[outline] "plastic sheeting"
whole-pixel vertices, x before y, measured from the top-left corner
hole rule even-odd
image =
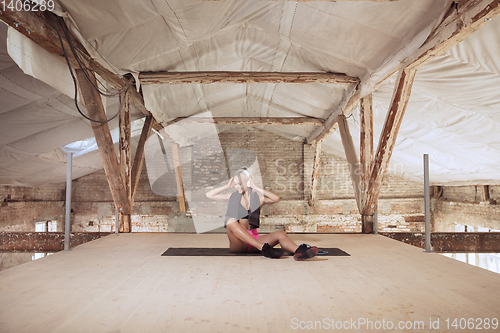
[[[103,64],[120,72],[174,71],[296,71],[339,72],[362,78],[361,91],[370,92],[374,84],[420,46],[448,9],[451,1],[413,0],[380,2],[326,1],[311,2],[239,0],[214,1],[152,0],[147,2],[127,0],[90,1],[60,0],[60,9],[67,16],[70,27],[80,35],[89,52],[105,59]],[[430,153],[431,184],[500,184],[498,143],[500,46],[499,40],[500,22],[497,18],[441,57],[421,68],[417,73],[411,97],[392,158],[392,171],[414,180],[422,181],[422,153]],[[307,84],[188,84],[184,85],[147,85],[142,87],[146,105],[160,123],[166,124],[170,120],[210,111],[213,116],[250,116],[275,117],[308,116],[323,119],[338,109],[342,99],[354,87],[345,85]],[[21,128],[30,136],[53,127],[61,129],[75,120],[70,109],[61,117],[39,108],[40,118]],[[374,92],[375,141],[379,136],[390,101],[394,82],[392,78]],[[314,126],[259,126],[264,129],[295,140],[302,140],[314,130]],[[8,82],[0,82],[12,91],[0,109],[0,115],[19,107],[22,115],[27,91],[14,91]],[[28,152],[29,140],[6,147],[1,153],[12,159],[22,159]],[[337,132],[323,143],[325,151],[345,157]],[[55,149],[56,143],[41,135],[33,150],[40,153]],[[355,111],[349,121],[355,144],[359,142],[359,111]],[[73,141],[89,138],[75,130],[75,135],[66,138]],[[6,66],[6,59],[0,54],[0,71]],[[21,120],[11,119],[9,127],[21,125]],[[46,77],[40,77],[44,81],[56,85]],[[36,96],[28,96],[28,101],[36,100]],[[220,126],[219,130],[224,131],[229,126]],[[3,133],[0,140],[8,141]]]
[[[96,52],[119,70],[132,72],[159,71],[315,71],[339,72],[362,78],[367,90],[399,62],[423,43],[434,26],[438,24],[450,1],[401,1],[380,3],[354,2],[224,1],[163,1],[155,0],[147,2],[123,1],[87,1],[61,0],[61,7],[69,13],[90,52]],[[354,88],[331,85],[296,85],[255,84],[249,85],[214,84],[210,85],[143,86],[146,106],[161,124],[174,118],[210,111],[216,116],[307,116],[325,118],[338,107],[345,90]]]
[[[497,18],[440,57],[418,70],[413,86],[410,100],[400,130],[391,160],[391,172],[413,180],[423,182],[423,154],[429,154],[430,162],[430,182],[434,185],[500,184],[500,92],[498,88],[500,84],[500,19]],[[374,135],[376,144],[379,137],[393,92],[394,77],[389,80],[374,93]],[[343,156],[340,136],[336,133],[325,142],[325,150],[339,156]],[[359,147],[359,110],[348,120],[355,145]]]
[[[59,60],[38,47],[17,32],[9,34],[9,44],[7,45],[7,25],[0,23],[0,90],[0,184],[18,186],[34,186],[66,182],[66,156],[61,150],[65,145],[89,138],[95,141],[90,124],[79,115],[74,105],[73,81],[67,82],[68,71],[65,67],[67,76],[59,78],[59,74],[64,72],[64,67],[58,67],[57,63],[64,64]],[[103,168],[99,154],[91,154],[75,158],[73,165],[73,178],[78,178]],[[104,102],[108,107],[108,114],[117,113],[117,101],[109,100]],[[34,75],[62,90],[71,93],[69,97],[45,83],[30,76]],[[116,128],[118,121],[114,119],[110,124],[111,128]],[[15,61],[8,55],[7,46],[11,54]],[[65,85],[69,85],[69,89],[61,89]]]
[[[55,89],[69,96],[74,96],[74,85],[66,63],[55,57],[40,46],[34,43],[16,30],[9,27],[7,41],[8,52],[10,56],[26,74],[38,79],[50,85]]]

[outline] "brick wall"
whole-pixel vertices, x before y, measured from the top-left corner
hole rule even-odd
[[[219,134],[220,144],[230,162],[225,162],[224,155],[215,149],[213,155],[209,150],[216,146],[210,142],[181,148],[181,166],[186,191],[213,184],[227,177],[227,168],[234,169],[257,161],[262,175],[263,187],[281,196],[279,204],[263,207],[261,228],[262,232],[285,229],[291,232],[361,232],[361,225],[346,161],[326,153],[322,154],[316,206],[310,208],[307,202],[309,191],[314,147],[255,128],[236,126]],[[5,200],[9,194],[11,199],[18,198],[24,200],[16,203],[5,201],[0,210],[0,231],[34,231],[34,221],[46,219],[57,220],[61,229],[64,222],[64,212],[65,188],[63,183],[60,187],[48,188],[18,188],[0,187],[0,193]],[[104,172],[100,171],[73,181],[72,220],[72,231],[114,231],[115,219],[115,210]],[[378,212],[380,231],[422,231],[423,218],[423,185],[387,175],[382,189]],[[164,232],[169,231],[194,231],[193,221],[189,214],[181,213],[175,197],[156,194],[151,190],[145,166],[139,183],[132,214],[132,231]],[[200,207],[204,205],[210,208],[211,202],[202,202]],[[251,152],[241,154],[241,149]],[[199,184],[193,188],[188,184]],[[195,163],[189,163],[190,158]],[[204,200],[202,194],[199,199]]]
[[[482,198],[482,186],[448,186],[440,187],[442,194],[439,198],[432,199],[433,230],[437,232],[490,231],[500,231],[500,205],[497,204],[500,198],[500,186],[496,185],[489,185],[489,191],[490,201],[481,202]]]
[[[479,203],[482,198],[482,186],[471,185],[469,186],[445,186],[441,187],[442,191],[441,199],[456,202],[475,202]],[[489,185],[489,195],[491,199],[500,201],[500,185]]]
[[[446,200],[456,202],[480,202],[481,198],[481,186],[441,186],[443,192],[442,195],[443,199]]]
[[[336,199],[334,200],[318,200],[315,206],[309,207],[307,200],[285,200],[269,207],[262,212],[262,231],[268,231],[281,230],[285,229],[290,232],[321,232],[325,233],[338,232],[361,232],[361,219],[354,199]],[[424,230],[424,205],[423,198],[395,198],[391,199],[380,199],[378,207],[378,219],[379,231],[402,232],[420,232]]]
[[[3,202],[38,201],[59,201],[64,200],[65,196],[65,185],[58,185],[60,186],[32,187],[20,187],[4,186],[0,186],[0,201]]]
[[[56,221],[57,225],[57,231],[62,231],[64,223],[64,201],[23,201],[11,202],[5,201],[0,204],[0,231],[8,231],[12,232],[17,231],[35,231],[35,223],[40,222]]]
[[[296,188],[301,188],[303,180],[303,146],[302,142],[292,140],[257,129],[249,127],[238,127],[237,131],[231,131],[220,133],[220,139],[221,145],[224,150],[233,149],[242,149],[252,151],[256,156],[262,176],[263,186],[279,195],[284,200],[292,200],[303,199],[303,193]],[[248,160],[242,159],[241,166],[248,166],[253,156]]]
[[[433,200],[433,210],[434,226],[433,230],[437,232],[472,231],[500,231],[500,205],[495,205],[467,202],[458,202],[439,200]],[[467,231],[465,228],[467,225]]]
[[[18,187],[0,186],[0,231],[35,231],[35,222],[56,221],[58,231],[64,231],[65,209],[65,183],[58,186],[36,187]],[[115,208],[104,171],[102,170],[75,180],[72,184],[72,231],[81,232],[114,232],[115,222]],[[175,198],[158,195],[152,192],[147,175],[146,168],[143,168],[136,195],[136,202],[133,209],[132,224],[132,231],[149,231],[153,232],[166,231],[168,224],[165,216],[175,217],[179,208]]]
[[[490,185],[489,188],[489,192],[490,198],[498,202],[500,202],[500,186],[498,185]]]
[[[107,179],[103,170],[101,170],[72,181],[72,202],[111,202],[113,201],[111,193],[107,184]],[[135,199],[136,202],[149,201],[173,201],[177,198],[169,196],[170,197],[155,194],[151,189],[147,174],[146,167],[144,166],[140,177]],[[65,187],[62,191],[63,194],[61,200],[65,200]]]

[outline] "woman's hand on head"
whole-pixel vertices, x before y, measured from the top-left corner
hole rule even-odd
[[[229,182],[226,186],[228,187],[226,188],[231,188],[235,186],[234,177],[235,176],[231,177],[230,181]]]
[[[256,185],[252,177],[250,176],[248,179],[249,183],[250,181],[250,186],[248,186],[255,189],[256,187]]]

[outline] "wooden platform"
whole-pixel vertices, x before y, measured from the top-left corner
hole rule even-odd
[[[500,275],[436,254],[424,252],[420,249],[379,235],[323,235],[307,234],[290,236],[297,241],[327,247],[338,247],[352,256],[319,258],[306,262],[295,262],[291,257],[275,260],[259,256],[238,257],[165,257],[160,255],[169,247],[222,247],[227,245],[226,234],[114,234],[79,246],[68,252],[62,252],[0,272],[0,332],[122,332],[280,332],[303,331],[316,326],[316,331],[331,331],[333,326],[342,324],[343,328],[335,331],[357,331],[384,332],[391,322],[395,332],[401,320],[406,325],[425,325],[419,332],[430,331],[430,321],[439,322],[439,332],[456,332],[454,328],[446,329],[446,319],[473,318],[478,325],[478,318],[500,318]]]

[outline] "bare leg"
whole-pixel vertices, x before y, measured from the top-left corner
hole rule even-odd
[[[230,247],[231,251],[236,252],[246,252],[247,244],[252,246],[256,248],[260,251],[264,243],[262,243],[253,237],[237,222],[227,223],[227,233],[230,243]]]
[[[267,243],[272,246],[274,246],[278,244],[279,243],[281,247],[282,248],[293,253],[297,250],[298,246],[297,244],[296,244],[290,239],[285,231],[277,231],[272,233],[264,235],[259,236],[258,240],[263,243]]]

